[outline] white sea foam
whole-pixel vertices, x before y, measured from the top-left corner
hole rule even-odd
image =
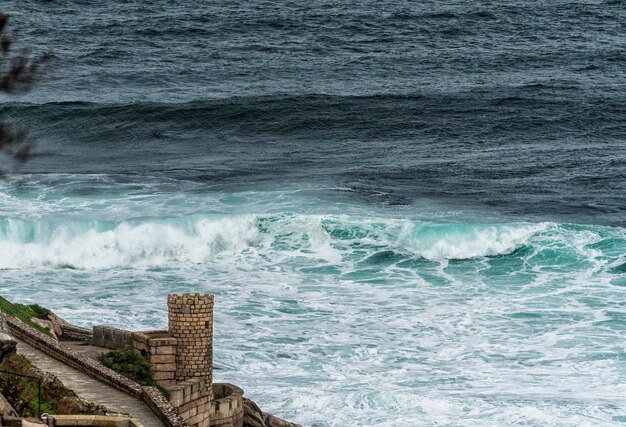
[[[93,269],[120,267],[146,268],[177,263],[201,263],[222,252],[240,252],[249,247],[254,246],[259,234],[254,226],[254,216],[242,216],[235,218],[221,218],[213,220],[201,219],[188,224],[183,223],[147,222],[138,223],[124,222],[108,227],[102,224],[73,223],[54,225],[43,223],[30,223],[8,220],[0,244],[0,250],[4,255],[0,261],[0,268],[19,268],[48,266]]]
[[[521,246],[529,243],[530,238],[537,233],[543,231],[549,226],[546,222],[541,224],[523,225],[427,225],[419,224],[404,230],[400,238],[407,249],[427,259],[435,260],[456,259],[467,259],[507,254],[512,252]]]

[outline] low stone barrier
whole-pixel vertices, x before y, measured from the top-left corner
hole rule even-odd
[[[4,319],[12,335],[51,357],[92,377],[116,388],[136,398],[143,400],[154,413],[169,427],[184,427],[188,425],[176,414],[176,410],[172,406],[161,394],[158,390],[152,387],[143,387],[99,363],[95,360],[64,347],[61,343],[46,335],[34,329],[17,319],[0,313]]]
[[[235,385],[226,383],[206,384],[206,380],[201,378],[193,378],[179,383],[167,389],[170,393],[170,402],[180,416],[190,424],[196,426],[231,427],[242,427],[244,415],[243,390]],[[212,393],[207,393],[207,386],[212,388]],[[211,396],[215,396],[215,400],[210,400]]]
[[[177,383],[175,386],[167,387],[170,394],[170,402],[174,408],[178,408],[198,399],[200,397],[207,396],[207,387],[206,380],[202,378],[195,378]]]
[[[61,330],[63,339],[68,339],[77,341],[88,342],[92,339],[92,330],[85,328],[69,324],[60,324],[59,326]]]
[[[243,394],[243,390],[235,385],[226,383],[214,383],[213,388],[215,399],[210,402],[211,426],[218,427],[242,427],[244,415]]]
[[[142,399],[159,418],[169,427],[186,427],[187,425],[170,403],[156,387],[143,387],[143,391],[144,391]]]
[[[116,328],[99,325],[93,327],[92,337],[90,341],[92,345],[112,349],[116,349],[133,348],[133,336],[132,332]]]
[[[125,416],[112,416],[90,415],[50,415],[47,420],[52,422],[55,427],[83,426],[84,427],[90,426],[99,427],[144,427],[139,421]]]

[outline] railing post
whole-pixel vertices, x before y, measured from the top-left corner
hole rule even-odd
[[[38,384],[38,407],[37,418],[40,419],[41,417],[41,393],[42,381],[42,377],[39,377]]]

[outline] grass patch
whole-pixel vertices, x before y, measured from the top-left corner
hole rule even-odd
[[[22,304],[15,304],[0,296],[0,311],[1,311],[10,316],[17,318],[35,329],[49,336],[53,337],[52,333],[47,329],[33,322],[30,318],[40,318],[43,312],[49,313],[50,311],[38,305],[29,306]],[[36,310],[32,308],[36,306]]]
[[[49,320],[48,316],[51,312],[50,310],[44,307],[37,304],[31,304],[27,306],[35,313],[35,314],[37,318],[45,320]]]
[[[101,406],[85,402],[77,397],[74,392],[67,388],[56,378],[49,376],[44,376],[41,385],[41,413],[60,414],[105,414],[107,409]],[[37,415],[38,403],[38,379],[21,377],[0,372],[0,391],[21,417],[32,417]],[[0,369],[14,372],[19,374],[39,377],[40,374],[27,358],[17,355],[10,358],[0,365]]]
[[[131,349],[119,349],[98,355],[98,361],[102,364],[127,378],[144,386],[153,386],[159,389],[164,396],[169,399],[169,393],[165,388],[158,384],[154,378],[150,363],[146,360],[137,352]]]

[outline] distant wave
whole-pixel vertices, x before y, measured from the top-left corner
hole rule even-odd
[[[462,93],[439,93],[435,92],[367,95],[362,96],[317,94],[234,97],[223,99],[210,99],[181,103],[144,102],[124,104],[110,104],[83,102],[66,102],[38,104],[6,103],[0,106],[0,114],[20,118],[20,123],[45,125],[51,133],[75,131],[77,139],[96,132],[105,141],[123,131],[130,137],[141,136],[145,138],[165,136],[177,136],[175,132],[212,131],[239,134],[308,135],[314,130],[317,136],[323,135],[344,138],[357,136],[362,139],[405,137],[431,131],[449,132],[451,125],[463,126],[465,132],[483,134],[491,129],[504,130],[510,126],[510,113],[516,113],[517,125],[529,124],[529,131],[560,129],[565,124],[576,129],[583,129],[587,120],[597,126],[603,121],[612,123],[622,117],[623,109],[607,111],[603,117],[597,117],[594,111],[581,110],[579,101],[575,96],[570,99],[556,98],[555,94],[563,90],[561,82],[551,84],[527,85],[516,87],[494,87],[488,90]],[[538,120],[536,116],[546,116],[545,120]],[[615,98],[615,105],[622,101]],[[471,119],[473,124],[464,122]]]
[[[202,182],[246,184],[282,180],[293,183],[302,181],[384,192],[405,205],[423,198],[483,207],[488,206],[499,212],[512,212],[519,218],[565,222],[583,222],[624,226],[624,181],[623,126],[624,108],[623,95],[586,95],[583,103],[574,83],[555,81],[515,86],[494,86],[462,92],[427,91],[363,96],[315,94],[235,97],[178,103],[144,102],[117,104],[74,102],[35,104],[6,103],[0,106],[0,113],[27,128],[40,143],[41,149],[56,154],[24,165],[27,172],[114,173],[160,174]],[[570,96],[562,97],[565,86],[573,88]]]

